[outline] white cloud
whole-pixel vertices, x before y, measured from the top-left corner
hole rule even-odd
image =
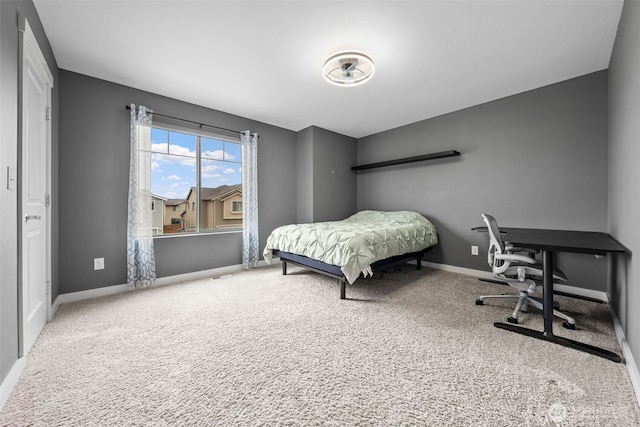
[[[152,143],[151,148],[152,152],[168,153],[168,143]]]
[[[202,157],[217,160],[223,160],[230,161],[235,159],[235,156],[232,155],[222,150],[215,150],[213,151],[203,151],[202,153]]]
[[[220,166],[218,166],[209,162],[203,162],[203,166],[201,169],[202,172],[212,172],[220,168]]]
[[[173,174],[162,178],[164,180],[180,180],[183,178],[177,175]]]
[[[183,156],[196,157],[196,152],[191,150],[187,147],[181,146],[182,145],[171,144],[169,147],[169,153],[172,154]]]
[[[152,158],[153,162],[157,162],[159,164],[177,164],[189,166],[195,166],[196,162],[196,153],[188,148],[179,145],[171,144],[169,147],[169,153],[167,153],[167,143],[161,144],[152,144],[152,151],[154,151]],[[160,153],[155,151],[161,151]]]
[[[224,174],[231,174],[235,173],[235,170],[231,168],[228,168],[223,171]]]
[[[224,154],[225,154],[223,150],[217,150],[213,151],[203,151],[202,153],[202,157],[210,159],[221,160],[225,159],[224,158]]]

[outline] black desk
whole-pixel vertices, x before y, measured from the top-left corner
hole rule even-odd
[[[504,323],[497,322],[493,325],[500,328],[587,352],[617,362],[621,362],[621,357],[617,354],[604,349],[554,335],[553,330],[553,283],[554,255],[555,251],[602,255],[609,253],[623,253],[629,251],[607,233],[597,232],[571,231],[499,227],[505,241],[517,247],[541,250],[543,259],[543,308],[544,328],[542,332]],[[472,230],[486,232],[488,227],[477,227]]]

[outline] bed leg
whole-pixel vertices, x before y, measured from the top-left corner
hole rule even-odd
[[[287,264],[286,260],[283,259],[281,260],[282,264],[282,275],[287,275]]]
[[[419,255],[418,255],[416,260],[417,262],[417,270],[421,270],[421,264],[422,258],[422,254],[421,254]]]
[[[344,279],[339,279],[340,283],[340,299],[346,299],[346,280]]]

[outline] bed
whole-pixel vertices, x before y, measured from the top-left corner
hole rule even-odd
[[[282,271],[286,276],[288,263],[301,266],[337,279],[340,283],[340,299],[346,299],[346,282],[352,284],[362,275],[366,277],[375,271],[391,267],[392,265],[415,260],[419,270],[423,255],[438,243],[437,233],[433,224],[422,215],[411,211],[385,211],[363,210],[341,221],[333,221],[287,225],[276,228],[269,236],[263,254],[265,261],[270,264],[275,256],[282,260]]]

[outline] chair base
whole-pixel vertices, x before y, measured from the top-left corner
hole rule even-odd
[[[483,305],[485,299],[504,299],[517,300],[517,304],[513,313],[512,316],[507,319],[508,322],[514,324],[518,324],[518,316],[520,311],[527,312],[529,303],[539,310],[542,310],[543,305],[540,298],[529,296],[524,290],[518,295],[509,294],[499,295],[490,295],[480,296],[475,302],[476,305]],[[566,329],[574,330],[576,329],[575,320],[571,317],[559,311],[559,303],[554,300],[554,306],[553,315],[564,320],[563,325]]]

